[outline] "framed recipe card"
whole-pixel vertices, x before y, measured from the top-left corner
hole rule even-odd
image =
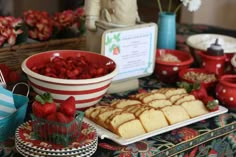
[[[144,24],[139,24],[134,26],[121,28],[108,29],[103,33],[102,38],[101,53],[106,56],[114,60],[118,66],[118,75],[113,79],[113,83],[131,81],[129,80],[137,79],[141,77],[147,76],[153,73],[155,64],[156,43],[157,39],[157,25],[154,23],[146,23]]]

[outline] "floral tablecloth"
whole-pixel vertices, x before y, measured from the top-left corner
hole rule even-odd
[[[159,135],[126,146],[122,146],[106,139],[103,140],[99,139],[98,148],[93,156],[96,157],[152,157],[150,156],[165,157],[173,156],[180,157],[236,157],[236,111],[228,111],[230,112],[190,125]],[[186,38],[190,35],[201,33],[212,33],[223,34],[236,37],[236,31],[232,30],[227,30],[215,27],[212,27],[204,25],[192,25],[182,24],[177,26],[177,49],[189,51],[189,50],[185,43]],[[0,143],[0,157],[16,157],[21,155],[16,152],[14,145],[14,137],[5,142]],[[155,76],[151,76],[140,79],[140,90],[153,89],[168,86],[159,82],[158,81]],[[128,91],[128,92],[113,94],[107,94],[102,101],[103,102],[110,101],[115,98],[122,98],[127,97],[127,95],[138,91]]]

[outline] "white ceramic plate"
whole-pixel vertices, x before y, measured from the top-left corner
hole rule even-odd
[[[193,35],[188,37],[186,41],[186,42],[189,46],[194,48],[200,50],[206,51],[209,46],[213,43],[215,43],[215,41],[218,37],[218,42],[222,47],[223,48],[225,53],[232,53],[236,52],[236,38],[231,37],[229,36],[217,34],[196,34],[198,35]]]
[[[65,151],[49,152],[49,151],[33,149],[33,148],[23,144],[19,141],[16,138],[15,143],[15,144],[18,148],[19,149],[24,151],[22,152],[28,152],[29,154],[27,155],[38,156],[56,156],[58,157],[63,156],[61,157],[66,156],[86,156],[86,157],[90,156],[95,152],[97,148],[97,143],[98,145],[97,140],[95,143],[88,147],[84,149],[76,151],[72,151],[64,152]],[[26,154],[28,153],[24,153]]]
[[[84,121],[89,124],[90,124],[96,128],[98,135],[101,139],[107,138],[121,145],[126,145],[137,142],[138,141],[146,139],[150,137],[164,133],[178,128],[192,124],[218,115],[228,112],[228,109],[220,105],[219,110],[218,110],[214,112],[210,112],[210,113],[193,118],[182,122],[177,123],[173,125],[168,126],[142,135],[140,135],[136,137],[128,139],[121,138],[121,137],[102,127],[93,122],[86,118],[84,118]]]
[[[84,123],[82,124],[82,128],[80,136],[74,141],[66,147],[60,146],[62,145],[53,144],[48,142],[35,139],[32,135],[33,131],[32,130],[32,121],[28,121],[20,125],[16,130],[15,136],[17,141],[23,145],[28,147],[32,149],[33,150],[41,151],[42,152],[57,153],[80,152],[88,148],[89,148],[96,143],[97,143],[98,138],[97,136],[96,129],[92,126],[90,124]]]
[[[29,156],[33,156],[36,157],[34,156],[43,157],[50,156],[54,157],[52,156],[59,157],[66,157],[70,156],[70,157],[74,156],[87,157],[92,156],[92,154],[94,154],[97,148],[97,143],[96,143],[89,148],[86,149],[86,150],[75,152],[46,152],[34,150],[22,145],[16,141],[16,149],[17,149],[19,153]]]

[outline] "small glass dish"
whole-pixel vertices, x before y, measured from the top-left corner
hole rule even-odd
[[[64,123],[51,121],[45,120],[47,119],[39,118],[37,117],[32,114],[31,116],[32,118],[32,123],[33,135],[37,140],[46,141],[51,143],[60,145],[67,146],[70,144],[80,136],[82,123],[83,121],[84,113],[80,111],[77,111],[74,120],[68,123]]]

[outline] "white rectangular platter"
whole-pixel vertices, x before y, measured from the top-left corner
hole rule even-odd
[[[146,133],[142,135],[137,136],[133,138],[126,139],[121,137],[102,127],[93,122],[86,118],[84,118],[84,122],[88,123],[95,127],[99,137],[102,139],[106,138],[111,140],[121,145],[126,145],[134,143],[138,141],[146,139],[150,137],[164,133],[178,128],[192,124],[200,121],[203,120],[214,117],[215,116],[228,112],[228,109],[220,105],[219,110],[203,115],[197,117],[181,122],[165,127],[161,128],[162,129],[155,130],[151,132]]]

